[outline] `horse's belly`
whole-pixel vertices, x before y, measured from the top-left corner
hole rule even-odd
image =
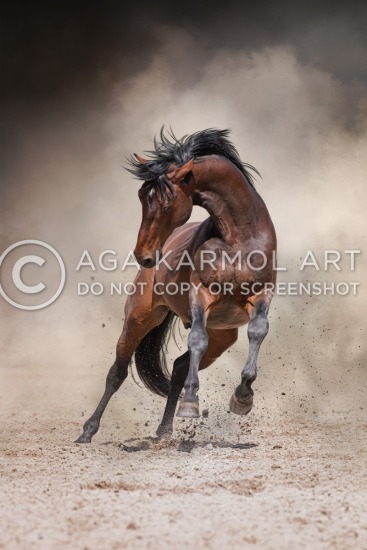
[[[237,305],[228,303],[222,304],[220,302],[213,305],[210,311],[207,321],[207,327],[214,329],[221,329],[238,328],[248,323],[249,317],[246,310]]]

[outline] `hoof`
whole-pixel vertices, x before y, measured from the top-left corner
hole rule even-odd
[[[159,425],[159,426],[156,432],[156,435],[160,438],[168,439],[171,438],[173,431],[172,427],[165,426]]]
[[[90,443],[91,441],[92,436],[84,433],[74,442],[80,444],[86,443]]]
[[[232,413],[239,415],[246,415],[251,411],[253,404],[253,397],[251,394],[243,401],[239,401],[237,397],[233,394],[230,400],[230,402],[229,407]]]
[[[198,418],[199,416],[199,406],[198,402],[187,402],[181,401],[179,405],[178,410],[176,416],[186,418]]]

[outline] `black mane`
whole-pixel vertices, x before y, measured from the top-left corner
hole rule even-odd
[[[152,183],[156,181],[160,184],[168,170],[169,166],[173,163],[179,167],[194,158],[209,155],[219,155],[225,157],[235,165],[245,177],[249,184],[254,187],[254,180],[250,170],[260,175],[256,168],[246,163],[242,162],[235,147],[228,138],[229,133],[229,129],[221,130],[211,128],[196,132],[190,135],[186,135],[179,139],[176,138],[172,131],[168,132],[168,138],[164,133],[164,127],[162,127],[160,133],[160,142],[154,137],[154,149],[144,153],[148,156],[148,162],[144,163],[140,163],[135,157],[131,156],[128,160],[130,167],[126,169],[140,180]]]

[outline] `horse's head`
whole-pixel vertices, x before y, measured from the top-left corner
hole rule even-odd
[[[192,160],[180,167],[171,164],[166,173],[144,182],[138,193],[142,206],[142,221],[134,253],[137,260],[142,267],[151,268],[155,266],[161,254],[163,245],[174,229],[186,223],[191,214],[193,205],[187,182],[192,168]],[[135,155],[139,163],[149,163],[144,159]]]

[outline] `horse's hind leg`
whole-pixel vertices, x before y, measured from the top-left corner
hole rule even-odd
[[[230,400],[230,409],[234,414],[245,415],[249,413],[253,405],[253,395],[252,384],[255,380],[257,375],[257,358],[261,344],[268,332],[269,324],[267,316],[271,297],[264,295],[258,295],[257,302],[253,298],[254,305],[250,307],[249,314],[250,318],[248,326],[249,350],[248,358],[245,366],[241,374],[241,383],[236,389]]]
[[[83,429],[83,433],[76,441],[76,443],[89,443],[99,428],[100,421],[106,407],[114,393],[120,388],[127,376],[129,363],[134,352],[140,341],[152,328],[160,323],[162,319],[162,313],[155,310],[146,311],[142,311],[135,306],[135,308],[125,308],[129,312],[126,317],[123,330],[116,347],[116,358],[114,363],[108,373],[104,393],[95,411],[89,419],[85,422]]]
[[[177,358],[174,362],[171,378],[170,388],[170,392],[168,396],[163,418],[156,432],[158,436],[162,436],[171,435],[173,431],[173,421],[178,399],[182,390],[188,373],[190,360],[189,352],[187,351],[181,356]]]

